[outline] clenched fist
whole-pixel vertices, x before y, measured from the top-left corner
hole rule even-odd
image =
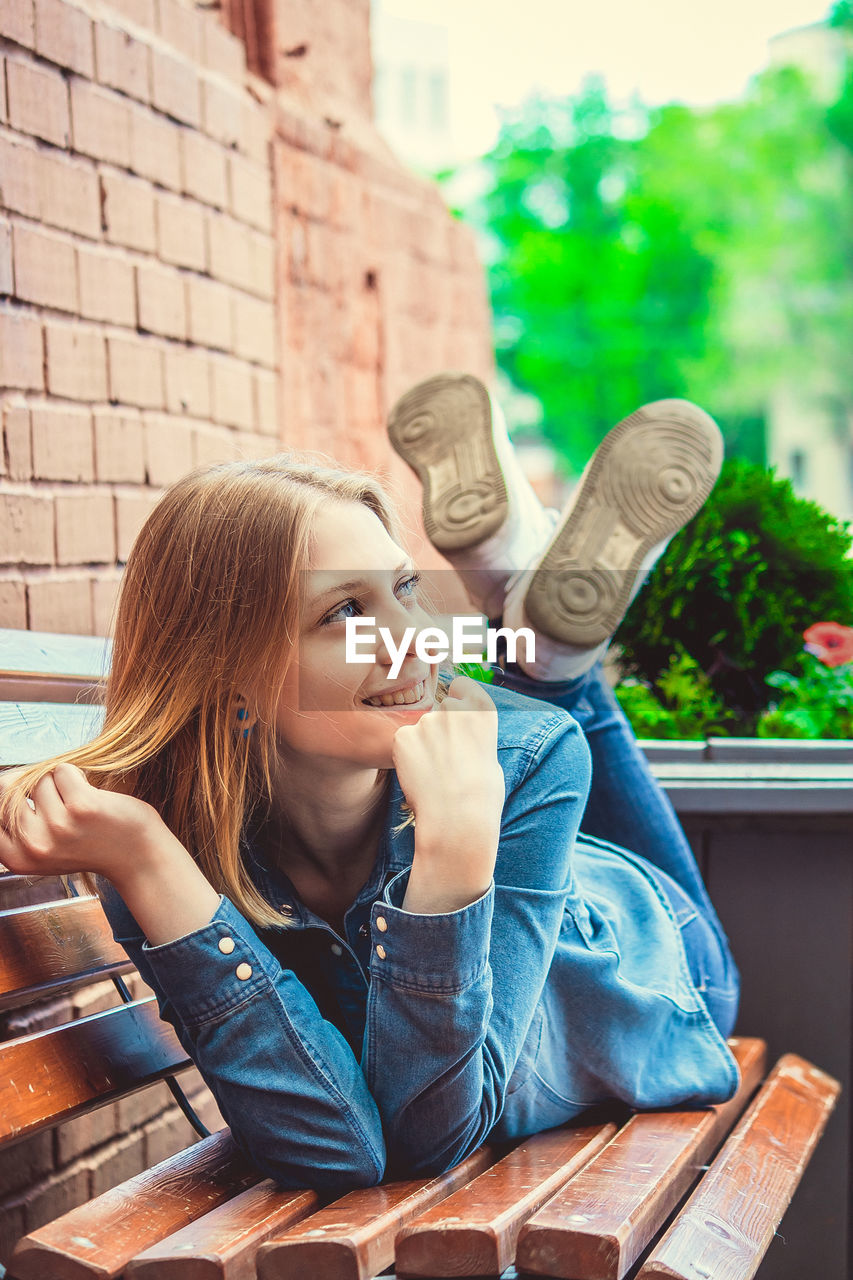
[[[445,700],[415,724],[401,726],[394,738],[392,758],[402,790],[416,817],[415,856],[403,907],[410,911],[427,914],[456,910],[480,897],[487,889],[494,871],[505,792],[503,773],[497,759],[497,712],[494,702],[480,683],[460,675],[450,683]]]

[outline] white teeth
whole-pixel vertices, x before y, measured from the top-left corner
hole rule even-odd
[[[369,705],[376,707],[389,707],[397,705],[406,705],[416,703],[423,698],[425,690],[425,682],[419,682],[413,689],[404,692],[400,690],[393,694],[386,694],[363,700]]]

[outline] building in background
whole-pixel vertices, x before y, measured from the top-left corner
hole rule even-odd
[[[449,35],[446,27],[433,22],[404,18],[387,11],[379,0],[373,0],[371,7],[372,46],[374,67],[373,93],[376,125],[401,160],[415,168],[430,174],[453,165],[456,161],[449,107]]]

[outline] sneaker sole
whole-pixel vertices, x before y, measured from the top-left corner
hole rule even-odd
[[[663,400],[644,406],[613,427],[595,453],[565,523],[558,528],[532,575],[522,606],[532,626],[560,643],[585,648],[600,644],[615,632],[626,610],[644,558],[655,545],[674,534],[701,508],[717,480],[723,456],[722,434],[710,415],[686,400]]]
[[[391,411],[387,429],[393,448],[419,477],[423,492],[423,521],[428,538],[439,551],[454,551],[478,545],[500,529],[508,514],[507,490],[493,442],[491,405],[488,392],[480,381],[469,375],[439,374],[422,382],[404,394]]]

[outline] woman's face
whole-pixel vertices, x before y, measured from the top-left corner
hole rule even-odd
[[[361,503],[329,501],[319,508],[314,523],[314,550],[302,584],[304,602],[299,641],[277,710],[276,723],[280,751],[344,761],[372,768],[390,768],[392,740],[399,726],[414,723],[433,708],[438,666],[424,662],[416,655],[412,636],[395,677],[391,678],[392,646],[399,651],[406,628],[423,629],[433,620],[418,603],[414,564],[372,511]],[[362,631],[361,654],[377,656],[374,664],[346,661],[346,618],[373,617],[376,623]],[[365,699],[390,690],[403,691],[416,702],[388,707],[367,705]],[[388,629],[393,644],[386,647],[378,633],[381,626]],[[376,642],[365,643],[363,638],[373,632]]]

